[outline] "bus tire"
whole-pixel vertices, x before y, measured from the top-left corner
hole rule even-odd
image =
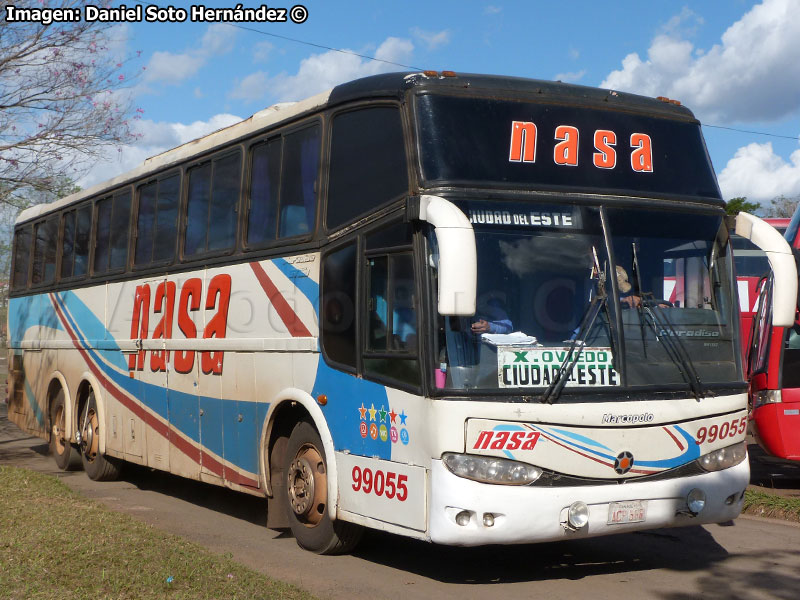
[[[99,418],[94,393],[90,391],[80,418],[81,444],[81,456],[84,468],[89,478],[95,481],[108,481],[118,479],[121,468],[121,461],[112,457],[105,456],[99,451],[102,425]]]
[[[293,429],[287,445],[284,474],[286,479],[287,515],[292,532],[299,546],[307,550],[320,554],[341,554],[351,551],[360,540],[363,530],[361,526],[339,520],[331,521],[328,509],[327,470],[325,452],[319,435],[313,425],[306,421],[300,421]]]
[[[59,391],[53,400],[50,407],[50,450],[59,469],[66,471],[71,471],[78,470],[82,463],[80,453],[69,441],[65,436],[66,426],[66,408],[65,395],[63,389],[59,387]]]

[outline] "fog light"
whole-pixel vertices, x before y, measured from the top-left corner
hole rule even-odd
[[[589,517],[589,510],[587,504],[581,501],[576,501],[569,506],[568,513],[568,524],[574,529],[581,529],[587,525]]]
[[[706,494],[700,488],[694,488],[689,493],[687,497],[687,506],[689,510],[693,515],[697,515],[704,509],[706,502]]]
[[[469,511],[465,510],[458,513],[455,518],[456,522],[459,526],[466,526],[469,524],[471,516]]]
[[[736,501],[738,494],[739,493],[734,493],[727,497],[724,501],[726,505],[731,505]]]
[[[483,518],[483,523],[485,527],[492,527],[495,523],[495,518],[493,514],[491,513],[484,513]]]

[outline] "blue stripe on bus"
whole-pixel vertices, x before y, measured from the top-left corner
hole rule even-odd
[[[29,384],[29,380],[26,378],[24,385],[24,393],[28,402],[39,425],[43,430],[45,427],[45,416],[41,408],[37,402],[32,389]]]
[[[47,295],[41,294],[37,295],[10,299],[8,311],[9,342],[12,347],[17,347],[25,337],[25,333],[32,327],[43,327],[55,330],[64,330],[56,314],[53,310]]]
[[[571,438],[577,441],[603,449],[612,452],[612,449],[605,445],[597,441],[582,435],[566,430],[554,428],[551,430],[557,432],[560,434]]]
[[[687,444],[687,450],[678,456],[670,459],[657,460],[651,461],[635,460],[635,466],[666,468],[673,468],[690,462],[700,457],[700,447],[695,442],[694,437],[679,426],[675,425],[675,429],[681,434]]]
[[[273,264],[278,268],[309,301],[313,306],[318,316],[319,314],[319,284],[315,282],[305,273],[292,265],[282,258],[277,258],[272,260]]]
[[[169,422],[171,426],[194,442],[246,472],[258,474],[258,456],[259,434],[268,408],[267,404],[216,398],[178,391],[159,385],[130,378],[127,371],[128,365],[119,350],[97,350],[81,343],[91,358],[115,386],[121,389],[160,417]],[[65,298],[58,294],[57,298],[71,327],[90,338],[101,339],[108,333],[98,318],[72,292],[64,292]],[[235,432],[235,435],[223,435],[223,416],[226,412],[235,415],[226,431]],[[202,429],[198,413],[201,407],[204,411]],[[109,364],[123,370],[122,374]],[[242,422],[238,421],[238,414],[242,414]],[[252,434],[249,446],[247,437]],[[245,452],[239,451],[242,446],[246,448]]]
[[[677,467],[686,464],[699,457],[699,447],[694,443],[694,439],[684,430],[678,426],[675,426],[687,442],[687,449],[680,455],[666,459],[652,460],[642,460],[635,458],[634,466],[639,467],[647,467],[663,469],[667,469]],[[546,432],[560,441],[586,452],[613,462],[617,457],[590,448],[568,440],[552,433],[552,431],[559,431],[567,433],[557,429]],[[592,445],[598,445],[595,441]]]
[[[388,415],[383,422],[377,412],[373,421],[367,413],[365,422],[361,420],[359,408],[363,405],[366,409],[370,409],[390,411],[387,393],[385,386],[359,378],[353,375],[329,367],[321,356],[318,362],[316,378],[312,391],[313,398],[325,393],[329,400],[322,410],[333,438],[335,451],[347,450],[356,455],[378,457],[387,460],[391,459],[391,442],[389,437],[382,441],[380,435],[374,441],[369,434],[369,426],[374,423],[379,429],[383,424],[388,430],[392,428]],[[366,423],[368,436],[362,437],[360,431],[362,421]]]

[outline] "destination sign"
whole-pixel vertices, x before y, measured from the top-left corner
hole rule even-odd
[[[533,347],[529,348],[511,347],[498,347],[498,385],[502,388],[549,386],[558,375],[562,365],[569,353],[570,347]],[[609,347],[590,347],[583,349],[565,384],[566,387],[600,387],[621,385],[619,373],[613,368],[613,356]]]

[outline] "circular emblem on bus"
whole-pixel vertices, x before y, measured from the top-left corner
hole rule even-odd
[[[634,458],[631,452],[626,451],[622,452],[616,457],[614,465],[614,469],[619,475],[625,474],[630,471],[634,463]]]

